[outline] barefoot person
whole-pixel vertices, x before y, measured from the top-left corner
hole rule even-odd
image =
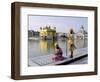
[[[75,48],[74,39],[74,33],[73,29],[70,29],[70,32],[68,38],[69,49],[71,54],[70,56],[72,59],[73,55],[73,52],[76,47]]]
[[[55,57],[54,56],[53,60],[58,61],[59,60],[63,60],[65,58],[61,55],[63,55],[63,51],[62,50],[56,42],[55,47],[55,55],[54,53]]]

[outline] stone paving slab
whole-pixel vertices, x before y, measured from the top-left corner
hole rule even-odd
[[[83,57],[87,55],[88,55],[87,48],[83,48],[79,49],[76,49],[74,52],[74,57],[72,58],[70,58],[70,53],[67,54],[67,57],[64,53],[63,55],[65,59],[61,61],[62,60],[58,61],[54,61],[51,59],[55,56],[53,54],[49,55],[39,56],[35,57],[31,57],[29,61],[29,66],[38,66],[51,65],[55,65],[64,63],[68,62],[67,63],[81,57]]]

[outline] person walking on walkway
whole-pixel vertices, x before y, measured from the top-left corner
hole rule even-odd
[[[74,50],[76,48],[75,45],[74,40],[75,40],[74,36],[74,32],[73,29],[70,29],[70,34],[69,32],[68,38],[69,50],[71,54],[70,56],[72,59]]]

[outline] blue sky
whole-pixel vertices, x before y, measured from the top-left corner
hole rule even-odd
[[[29,30],[32,30],[39,31],[40,27],[49,26],[49,25],[53,27],[56,27],[57,32],[61,32],[68,33],[71,28],[73,28],[75,32],[79,31],[79,30],[82,25],[85,29],[86,31],[88,28],[88,18],[86,17],[76,17],[62,16],[46,16],[34,15],[30,15],[28,19],[29,19],[29,25],[28,26]]]

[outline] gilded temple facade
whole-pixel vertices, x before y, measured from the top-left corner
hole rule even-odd
[[[44,27],[40,27],[40,38],[43,39],[48,39],[46,40],[51,39],[56,39],[56,27],[51,28],[50,26],[46,26]]]

